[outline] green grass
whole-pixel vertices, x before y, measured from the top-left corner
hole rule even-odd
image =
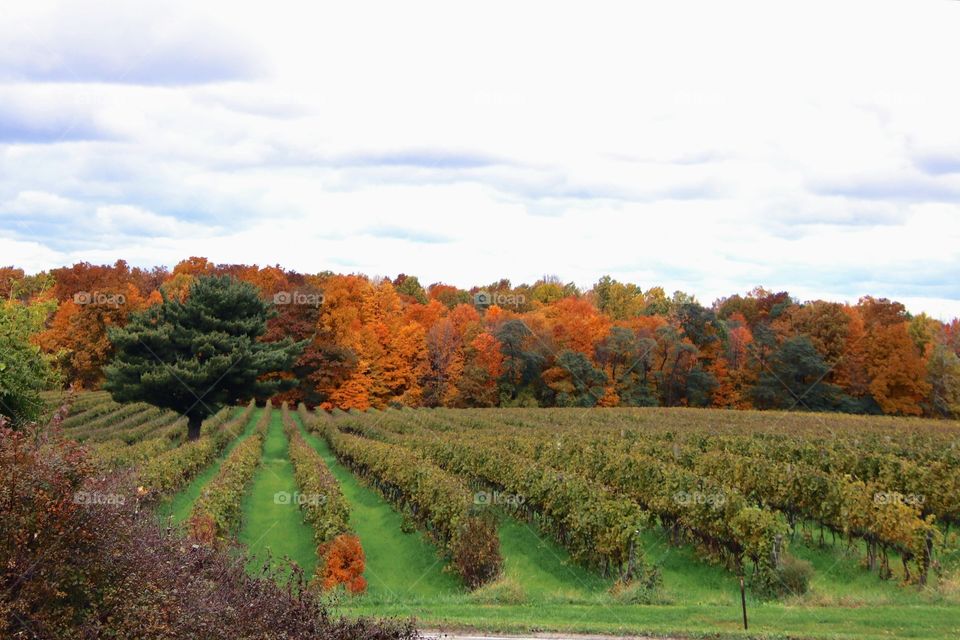
[[[881,580],[877,574],[865,570],[859,563],[864,551],[858,547],[851,550],[838,540],[836,545],[828,545],[821,547],[815,542],[805,542],[799,534],[795,541],[789,542],[789,552],[796,557],[811,563],[814,571],[809,592],[802,597],[790,599],[791,603],[802,605],[835,603],[847,606],[857,606],[865,604],[929,604],[936,600],[929,595],[922,595],[916,588],[900,588],[896,580]],[[673,546],[668,543],[666,533],[660,530],[642,532],[642,540],[647,560],[660,565],[663,574],[664,594],[668,602],[728,605],[732,603],[739,605],[739,593],[736,588],[736,577],[722,567],[701,559],[691,545]]]
[[[288,441],[283,431],[281,411],[275,410],[272,415],[264,443],[262,461],[242,502],[243,519],[238,539],[246,547],[249,558],[247,569],[256,574],[266,563],[269,554],[271,566],[276,567],[286,559],[292,560],[303,570],[308,578],[312,576],[317,562],[312,530],[308,524],[304,522],[300,508],[291,501],[284,503],[275,499],[276,494],[283,492],[291,495],[299,491],[288,456]]]
[[[748,595],[749,634],[743,633],[737,578],[724,569],[700,559],[690,546],[668,546],[665,535],[655,530],[642,535],[647,560],[659,564],[663,573],[666,605],[625,605],[615,603],[605,590],[610,582],[570,564],[567,556],[525,524],[508,518],[503,521],[500,531],[506,576],[521,587],[526,599],[517,604],[479,604],[468,595],[422,599],[413,606],[409,603],[372,602],[361,599],[342,602],[337,611],[347,616],[416,617],[422,628],[472,630],[496,633],[526,633],[535,631],[700,637],[738,637],[864,639],[916,638],[931,639],[960,638],[960,609],[956,600],[882,580],[861,568],[859,550],[847,551],[843,545],[822,547],[798,540],[790,546],[793,554],[814,564],[815,574],[808,595],[779,602],[761,602]]]
[[[528,599],[522,604],[477,605],[467,599],[438,601],[417,607],[416,616],[424,627],[522,633],[539,630],[576,633],[659,634],[698,636],[743,636],[737,578],[723,569],[699,559],[690,546],[670,547],[661,532],[646,532],[643,536],[646,558],[660,565],[664,578],[664,590],[668,605],[645,606],[617,604],[596,587],[607,583],[588,575],[586,584],[592,587],[580,591],[586,598],[557,599],[557,584],[521,561],[511,565],[514,546],[532,542],[515,529],[526,525],[508,522],[501,528],[502,546],[507,563],[507,573],[523,585]],[[821,548],[798,541],[790,547],[793,554],[814,564],[815,573],[808,595],[779,602],[760,602],[748,596],[750,633],[762,637],[821,638],[960,638],[960,606],[952,599],[882,580],[861,568],[859,550],[847,551],[842,544]],[[402,608],[388,606],[377,609],[362,602],[346,604],[340,612],[350,615],[407,616]],[[570,580],[571,590],[579,580]],[[556,580],[563,585],[562,573]]]
[[[364,485],[347,469],[338,462],[325,441],[301,429],[303,435],[321,456],[339,482],[342,490],[351,506],[350,525],[361,541],[366,557],[366,570],[364,575],[368,582],[367,595],[356,599],[372,603],[403,603],[402,607],[410,614],[405,605],[463,592],[458,579],[454,574],[444,571],[444,564],[436,548],[418,531],[406,534],[401,530],[402,518],[379,494]]]
[[[406,604],[431,600],[464,601],[469,597],[454,574],[443,570],[443,563],[435,546],[425,539],[421,532],[405,533],[401,530],[402,518],[379,494],[362,484],[349,470],[339,463],[323,439],[301,430],[307,440],[322,457],[338,480],[345,495],[351,505],[351,526],[361,539],[367,559],[368,594],[362,599],[368,602],[402,602]],[[591,602],[599,594],[605,594],[610,582],[591,573],[572,563],[566,551],[541,535],[528,524],[503,516],[499,530],[505,575],[518,583],[525,594],[538,600],[576,601]]]
[[[646,531],[641,537],[646,560],[660,565],[664,581],[663,605],[626,605],[616,603],[607,591],[612,582],[573,564],[565,551],[526,523],[504,516],[499,529],[507,589],[495,590],[481,598],[464,592],[453,577],[429,566],[437,560],[434,549],[417,533],[404,535],[400,530],[401,518],[376,493],[360,484],[350,471],[338,464],[324,440],[304,432],[338,479],[353,508],[352,523],[367,550],[370,593],[363,597],[340,600],[336,611],[347,616],[416,617],[422,628],[474,630],[498,633],[548,631],[575,633],[646,634],[704,637],[830,638],[835,639],[943,638],[960,637],[960,607],[955,599],[885,581],[860,567],[861,550],[804,542],[801,535],[789,546],[792,554],[813,564],[815,574],[808,594],[778,602],[761,602],[748,595],[749,633],[743,633],[737,577],[721,567],[701,559],[691,545],[671,546],[662,530]],[[518,596],[516,603],[496,599]]]
[[[490,632],[521,633],[545,630],[570,633],[641,634],[689,637],[711,637],[813,638],[855,640],[884,640],[909,638],[929,640],[943,640],[960,637],[960,606],[884,606],[857,608],[792,607],[781,605],[756,605],[749,608],[750,632],[743,633],[739,603],[735,606],[681,604],[664,606],[555,604],[500,605],[481,606],[442,602],[434,604],[425,603],[416,607],[415,615],[422,629],[473,629]],[[340,609],[343,614],[382,617],[410,617],[410,608],[398,605],[370,605],[360,602]]]
[[[530,601],[535,602],[555,601],[588,603],[605,596],[612,580],[604,579],[573,563],[565,550],[546,538],[531,525],[503,515],[499,529],[502,555],[504,559],[504,575],[519,586]]]
[[[421,627],[521,633],[544,630],[572,633],[647,634],[699,637],[743,637],[737,578],[721,567],[702,560],[691,546],[670,546],[663,531],[645,531],[641,537],[646,560],[659,564],[664,578],[663,605],[627,605],[616,603],[607,591],[612,582],[572,563],[567,552],[526,523],[503,515],[499,529],[505,579],[482,596],[465,592],[456,576],[445,569],[436,548],[421,532],[403,533],[401,515],[337,461],[325,441],[303,430],[304,436],[327,463],[351,505],[351,526],[361,539],[367,558],[368,594],[336,600],[336,612],[349,616],[416,617]],[[822,546],[800,535],[790,545],[790,553],[814,565],[810,593],[778,602],[761,602],[749,596],[750,637],[858,639],[920,638],[925,639],[960,637],[960,607],[957,597],[898,586],[896,580],[884,581],[861,567],[862,549],[839,544]],[[244,517],[240,540],[261,559],[249,561],[248,570],[257,571],[268,548],[275,561],[286,555],[312,573],[316,560],[312,534],[295,505],[274,503],[274,493],[297,491],[279,411],[272,418],[264,448],[264,461],[243,501]],[[222,457],[163,507],[176,518],[183,519],[201,490],[219,468]],[[255,414],[246,427],[249,435],[257,418]]]
[[[626,605],[614,603],[604,588],[609,582],[569,564],[565,553],[556,554],[526,524],[506,519],[500,529],[506,574],[520,585],[527,599],[519,604],[477,604],[469,595],[422,602],[412,608],[421,628],[471,630],[494,633],[527,633],[536,631],[698,637],[828,638],[845,640],[906,638],[931,639],[960,638],[960,608],[956,601],[911,587],[899,587],[895,581],[884,581],[860,568],[858,551],[849,552],[840,544],[823,548],[798,541],[790,547],[793,554],[814,564],[815,574],[808,595],[779,602],[761,602],[748,595],[749,633],[743,633],[737,577],[699,558],[690,546],[670,547],[661,531],[645,532],[642,537],[647,560],[659,564],[663,573],[666,605]],[[410,606],[358,601],[343,602],[338,611],[347,616],[410,617]]]
[[[171,498],[162,502],[157,508],[157,513],[164,518],[172,518],[172,522],[178,525],[187,519],[195,502],[199,497],[207,483],[216,476],[224,459],[243,439],[252,433],[256,422],[256,415],[252,415],[248,421],[242,434],[230,442],[218,458]],[[241,414],[244,409],[238,408],[235,415]]]

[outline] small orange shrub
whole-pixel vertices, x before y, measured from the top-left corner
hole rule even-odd
[[[341,534],[332,541],[326,551],[323,564],[322,587],[326,590],[334,588],[340,584],[344,584],[348,592],[355,594],[362,593],[366,590],[367,583],[362,574],[365,569],[365,555],[358,537],[350,534]]]

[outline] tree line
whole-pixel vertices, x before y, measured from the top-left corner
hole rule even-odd
[[[14,267],[0,268],[0,349],[6,369],[0,368],[0,403],[14,398],[6,389],[32,383],[99,389],[117,350],[115,329],[157,313],[156,307],[187,299],[194,284],[210,276],[224,276],[253,285],[270,310],[259,343],[281,342],[293,365],[263,376],[263,389],[281,389],[280,399],[325,408],[360,409],[405,406],[487,407],[500,406],[681,406],[741,409],[783,409],[945,417],[960,417],[960,319],[942,323],[923,314],[911,315],[899,302],[865,296],[855,304],[797,300],[787,293],[756,289],[702,304],[689,294],[639,286],[603,277],[587,291],[552,277],[514,287],[508,279],[466,290],[440,283],[423,286],[415,276],[401,274],[394,278],[329,273],[303,274],[275,266],[217,264],[194,256],[169,269],[81,263],[32,275]]]

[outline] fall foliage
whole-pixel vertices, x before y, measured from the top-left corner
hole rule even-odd
[[[30,276],[13,266],[0,268],[0,292],[13,304],[49,303],[49,316],[31,340],[52,358],[65,384],[98,389],[114,349],[107,336],[109,327],[125,325],[130,315],[167,299],[183,299],[198,276],[228,274],[254,285],[273,310],[263,342],[291,339],[306,344],[290,372],[270,374],[295,381],[292,389],[283,392],[278,400],[344,410],[411,406],[487,407],[496,406],[708,406],[737,409],[771,406],[899,415],[957,416],[960,383],[954,358],[960,357],[960,321],[941,322],[924,315],[910,316],[901,303],[867,296],[854,304],[816,300],[805,302],[760,287],[704,305],[682,291],[669,296],[659,286],[646,289],[604,276],[587,292],[553,277],[513,287],[508,279],[466,290],[443,282],[423,286],[415,276],[402,274],[392,279],[329,273],[303,274],[273,266],[215,264],[203,257],[190,257],[170,269],[133,269],[121,260],[112,265],[79,264]],[[812,371],[821,371],[829,393],[818,396],[818,406],[797,397]],[[776,379],[787,374],[797,377],[792,382]]]
[[[365,568],[365,556],[359,540],[354,534],[341,534],[331,542],[324,558],[324,570],[322,582],[322,589],[329,590],[343,583],[348,592],[354,594],[363,593],[366,589],[367,583],[363,575]]]

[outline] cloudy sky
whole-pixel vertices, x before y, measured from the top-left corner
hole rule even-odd
[[[941,0],[794,2],[559,2],[315,3],[162,2],[4,1],[0,24],[0,261],[34,271],[81,261],[171,265],[192,254],[219,262],[274,263],[302,271],[362,272],[372,275],[418,274],[423,283],[483,284],[505,276],[517,284],[551,274],[587,287],[603,274],[649,286],[688,290],[704,302],[760,284],[806,299],[854,300],[865,294],[895,298],[940,318],[960,316],[960,3]]]

